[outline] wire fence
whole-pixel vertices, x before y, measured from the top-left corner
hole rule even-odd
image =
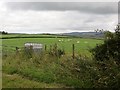
[[[25,46],[12,46],[8,45],[10,46],[6,45],[1,45],[2,49],[2,54],[5,55],[12,53],[19,53],[23,51],[24,51],[29,54],[31,53],[29,52],[38,53],[39,54],[44,51],[44,52],[49,54],[55,56],[61,57],[61,55],[65,55],[66,52],[65,49],[62,49],[59,47],[58,46],[56,43],[52,45],[44,45],[41,50],[40,48],[37,49],[34,48],[32,47],[27,48],[29,47],[26,48]],[[73,43],[71,46],[72,47],[71,50],[72,50],[71,53],[74,60],[75,57],[75,46]]]

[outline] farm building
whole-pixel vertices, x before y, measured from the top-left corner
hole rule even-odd
[[[33,52],[37,52],[37,53],[42,51],[43,45],[39,43],[26,43],[24,44],[25,50],[33,50]]]

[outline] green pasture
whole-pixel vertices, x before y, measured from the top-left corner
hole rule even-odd
[[[103,42],[102,40],[92,39],[76,38],[18,38],[14,39],[3,39],[2,42],[3,50],[15,50],[15,47],[19,47],[20,48],[24,47],[24,44],[27,42],[31,42],[44,44],[43,45],[44,48],[44,45],[47,45],[47,50],[51,49],[50,48],[50,45],[54,45],[56,43],[58,46],[58,48],[63,49],[64,49],[66,53],[72,53],[72,44],[75,44],[75,51],[76,53],[80,53],[84,54],[82,53],[87,53],[89,49],[95,47],[96,44],[99,44]]]
[[[15,38],[50,38],[61,37],[65,38],[63,37],[67,37],[69,36],[56,35],[52,34],[54,35],[44,34],[7,34],[5,35],[0,35],[0,38],[4,39]]]

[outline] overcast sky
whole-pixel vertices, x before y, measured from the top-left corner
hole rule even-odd
[[[117,26],[118,20],[118,3],[116,2],[82,2],[58,2],[8,2],[4,3],[0,3],[0,30],[4,30],[11,33],[63,33],[72,32],[89,31],[93,31],[96,29],[101,29],[114,31],[115,27],[116,24]]]

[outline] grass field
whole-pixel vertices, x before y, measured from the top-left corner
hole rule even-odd
[[[7,56],[3,56],[3,66],[2,64],[3,72],[3,86],[4,88],[9,87],[23,87],[21,88],[27,87],[31,87],[29,88],[36,87],[43,88],[43,87],[47,88],[48,87],[52,88],[71,87],[93,87],[93,82],[91,78],[95,77],[92,73],[97,74],[95,73],[99,72],[93,69],[97,67],[94,65],[94,61],[91,61],[91,58],[79,56],[74,59],[76,60],[73,60],[71,56],[72,52],[72,44],[75,44],[75,54],[80,54],[84,56],[85,55],[90,56],[90,54],[89,49],[95,47],[97,43],[98,44],[102,43],[104,41],[95,39],[75,38],[70,37],[64,38],[52,38],[48,37],[44,38],[32,38],[28,37],[30,38],[16,38],[6,39],[2,39],[2,43],[3,53],[4,55],[5,51],[9,52]],[[56,43],[59,46],[57,47],[65,50],[66,54],[60,58],[56,58],[55,56],[51,56],[47,54],[43,53],[37,57],[33,56],[32,58],[25,57],[27,56],[21,53],[20,53],[16,55],[16,53],[11,54],[10,51],[15,52],[15,47],[23,48],[25,42],[34,42],[44,44],[42,45],[47,45],[47,50],[49,50],[50,46]],[[26,86],[23,85],[26,84]]]
[[[3,50],[15,50],[15,47],[20,47],[18,48],[24,47],[24,43],[29,42],[34,42],[43,44],[44,45],[42,46],[47,45],[47,49],[49,50],[51,44],[52,45],[56,43],[58,46],[58,48],[64,49],[66,53],[71,53],[72,51],[72,44],[75,44],[75,49],[76,53],[87,53],[88,51],[88,49],[95,47],[96,44],[98,44],[102,43],[102,40],[92,39],[75,38],[74,38],[18,38],[14,39],[4,39],[2,40]],[[8,46],[9,47],[4,47],[4,46]]]
[[[8,34],[4,35],[0,35],[0,38],[4,39],[15,38],[56,38],[54,37],[65,38],[69,36],[56,35],[52,34],[54,35],[44,34]]]

